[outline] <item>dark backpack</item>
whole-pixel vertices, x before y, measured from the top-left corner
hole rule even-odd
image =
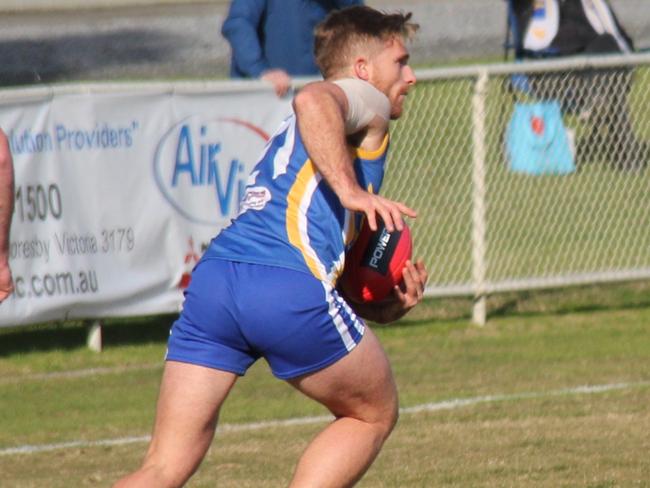
[[[535,50],[527,49],[524,45],[524,36],[536,11],[544,3],[537,0],[509,0],[509,23],[512,39],[511,45],[514,49],[516,59],[603,53],[632,52],[634,48],[633,41],[619,22],[614,12],[606,0],[556,0],[559,11],[559,23],[556,34],[549,46],[541,50]],[[611,20],[605,28],[594,24],[594,15],[597,10],[607,21]],[[591,20],[585,9],[591,5],[594,10]]]

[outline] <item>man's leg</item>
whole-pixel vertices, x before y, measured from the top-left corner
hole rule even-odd
[[[337,418],[322,431],[309,445],[299,461],[290,487],[333,487],[337,488],[351,486],[362,477],[377,455],[396,422],[398,414],[397,391],[387,357],[375,334],[367,326],[363,339],[350,354],[327,368],[289,381],[297,389],[326,406]]]
[[[118,481],[114,488],[137,487],[157,488],[180,487],[185,483],[198,467],[212,441],[217,422],[219,410],[237,378],[236,374],[181,362],[168,361],[165,366],[158,402],[155,424],[151,442],[142,465],[137,471]]]

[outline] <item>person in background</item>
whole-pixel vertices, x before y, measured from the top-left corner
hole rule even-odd
[[[288,91],[294,76],[316,76],[320,75],[313,56],[314,29],[331,11],[351,6],[364,4],[362,0],[232,0],[227,18],[222,25],[222,33],[229,43],[232,51],[231,66],[231,78],[260,78],[271,83],[277,95],[282,96]]]
[[[566,74],[530,76],[536,95],[559,100],[565,113],[574,113],[592,128],[577,144],[576,155],[579,164],[600,152],[614,167],[622,170],[639,171],[646,167],[649,154],[648,144],[640,140],[635,134],[628,99],[633,84],[633,70],[626,67],[615,67],[572,71]],[[624,28],[607,0],[511,0],[518,29],[515,49],[518,59],[534,59],[573,56],[598,56],[612,54],[629,54],[635,51],[633,40]]]
[[[13,214],[14,196],[14,178],[13,163],[7,138],[1,128],[0,131],[0,302],[6,299],[13,291],[13,283],[12,276],[9,264],[9,240],[10,228]]]

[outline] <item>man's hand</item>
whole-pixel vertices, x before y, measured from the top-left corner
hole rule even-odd
[[[380,302],[372,303],[358,303],[351,301],[346,297],[352,307],[357,314],[366,319],[379,323],[389,323],[397,320],[402,317],[423,299],[426,283],[428,279],[428,273],[421,259],[415,263],[408,260],[403,272],[403,282],[401,286],[396,286],[392,295]]]
[[[0,303],[6,299],[13,291],[13,282],[11,272],[8,263],[3,263],[5,264],[0,264]]]
[[[421,259],[414,264],[408,260],[403,271],[403,290],[398,286],[395,287],[394,294],[396,301],[399,305],[399,309],[404,311],[404,314],[420,302],[422,301],[427,280],[428,280],[428,273]]]
[[[291,78],[284,70],[278,69],[272,69],[266,71],[261,74],[261,79],[269,82],[273,85],[275,92],[279,98],[285,95],[291,86]]]
[[[396,229],[400,231],[403,230],[403,215],[414,218],[417,216],[417,212],[400,202],[393,201],[375,194],[368,193],[359,187],[351,194],[340,196],[341,203],[346,209],[365,213],[370,228],[373,232],[377,230],[377,214],[382,219],[388,232],[392,232]]]

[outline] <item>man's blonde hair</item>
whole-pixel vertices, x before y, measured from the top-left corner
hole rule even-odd
[[[390,14],[381,12],[366,6],[356,6],[332,12],[327,18],[316,27],[314,51],[316,62],[324,78],[328,78],[346,69],[353,62],[352,58],[360,48],[374,44],[386,42],[395,37],[410,39],[419,28],[418,24],[410,22],[411,13],[398,13]]]

